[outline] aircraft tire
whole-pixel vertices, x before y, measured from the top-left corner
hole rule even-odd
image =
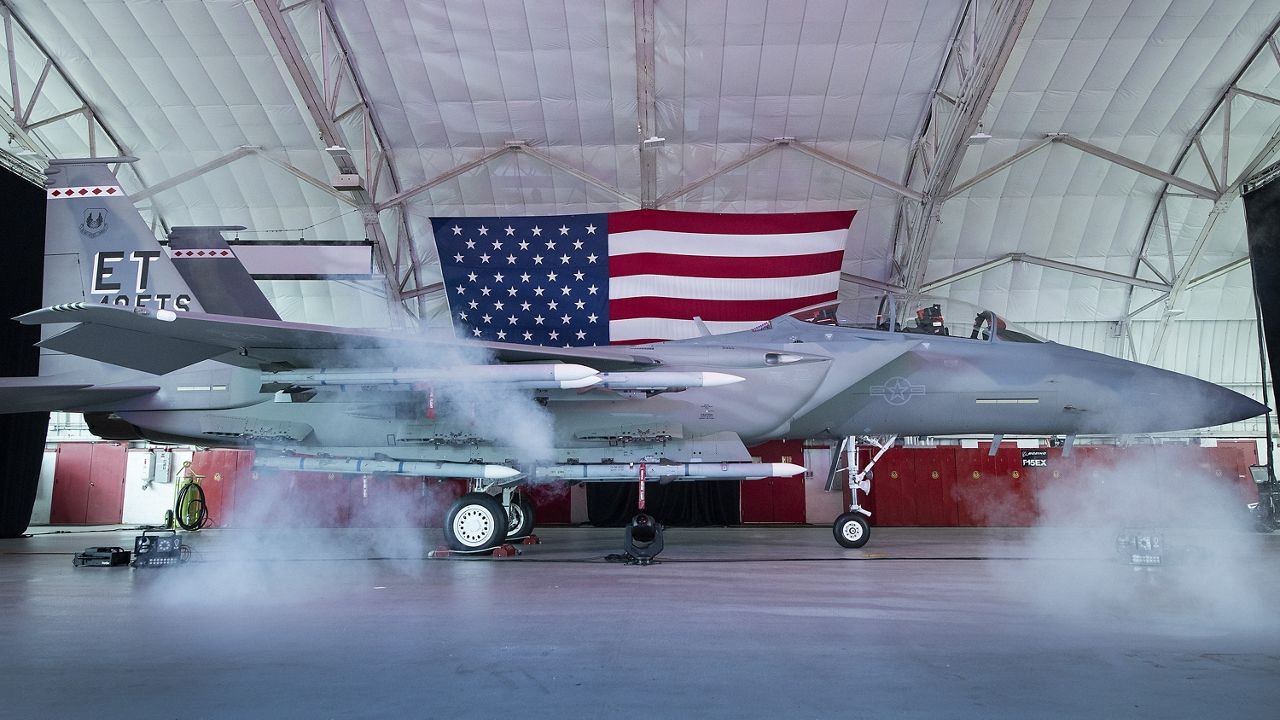
[[[508,514],[507,538],[523,538],[533,534],[535,523],[535,512],[532,504],[521,496],[514,498]]]
[[[833,531],[836,541],[843,547],[852,549],[861,548],[868,542],[870,535],[870,527],[865,515],[857,512],[848,512],[839,516],[833,524]]]
[[[447,546],[451,549],[461,551],[477,551],[491,549],[502,544],[507,536],[508,518],[499,500],[485,493],[473,493],[464,495],[455,501],[448,511],[443,529]]]

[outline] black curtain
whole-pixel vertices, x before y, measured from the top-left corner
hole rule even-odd
[[[45,191],[5,168],[0,168],[0,204],[3,208],[9,265],[6,279],[0,286],[0,377],[34,376],[38,374],[39,354],[34,345],[39,339],[39,327],[22,325],[8,318],[41,307],[44,247]],[[0,414],[0,537],[16,537],[25,531],[29,523],[36,494],[49,413]]]
[[[1243,196],[1246,219],[1247,237],[1255,290],[1257,294],[1273,384],[1273,401],[1277,397],[1275,383],[1280,374],[1278,367],[1280,363],[1280,174],[1264,185],[1252,189]]]
[[[666,526],[719,526],[740,524],[740,483],[736,481],[675,481],[664,485],[656,482],[646,482],[646,512]],[[638,482],[591,482],[587,486],[588,520],[594,526],[624,526],[638,511]]]

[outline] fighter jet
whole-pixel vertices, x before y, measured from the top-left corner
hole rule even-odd
[[[322,472],[385,473],[470,479],[473,489],[449,508],[443,533],[451,548],[479,551],[532,531],[532,508],[517,492],[522,483],[759,478],[800,474],[800,465],[754,462],[746,447],[766,440],[973,433],[1051,435],[1150,433],[1230,423],[1263,413],[1267,408],[1236,392],[1184,375],[1041,340],[988,311],[966,316],[958,326],[946,323],[941,303],[891,310],[861,325],[842,315],[838,305],[809,308],[742,332],[633,346],[553,348],[461,339],[450,330],[413,332],[343,328],[281,321],[216,228],[174,228],[166,245],[159,244],[106,166],[130,159],[54,160],[48,170],[45,307],[19,316],[19,322],[43,326],[41,376],[0,379],[0,412],[79,411],[99,438],[255,449],[258,467]],[[865,512],[855,502],[832,527],[837,542],[859,548],[870,535]]]

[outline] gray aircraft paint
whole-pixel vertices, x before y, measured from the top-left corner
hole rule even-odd
[[[699,463],[748,462],[746,444],[774,438],[837,437],[854,434],[934,435],[968,433],[1066,434],[1160,432],[1227,423],[1260,414],[1265,408],[1240,394],[1193,378],[1061,345],[930,335],[814,324],[784,317],[751,331],[626,348],[540,348],[280,322],[253,304],[239,306],[238,317],[206,315],[205,297],[182,278],[126,198],[112,193],[109,199],[50,199],[49,247],[52,258],[76,257],[79,269],[52,262],[46,281],[46,304],[73,303],[26,314],[21,321],[66,329],[41,344],[74,355],[76,382],[48,388],[57,378],[0,379],[0,410],[86,410],[92,430],[107,437],[290,451],[350,458],[522,465],[527,460],[513,444],[500,440],[503,418],[479,417],[469,409],[475,397],[447,384],[430,390],[437,405],[432,418],[426,417],[427,392],[363,392],[357,387],[264,388],[263,369],[406,366],[406,359],[445,368],[481,362],[568,362],[612,372],[721,372],[745,379],[732,384],[656,392],[600,389],[519,391],[508,388],[494,396],[538,400],[553,423],[549,463],[621,463],[647,460]],[[62,161],[55,165],[54,188],[119,187],[104,164]],[[221,258],[211,276],[246,289],[253,282],[238,263]],[[192,296],[179,313],[143,296]],[[183,247],[214,242],[208,229]]]

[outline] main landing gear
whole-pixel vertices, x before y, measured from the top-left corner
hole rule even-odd
[[[535,517],[533,505],[512,488],[504,488],[500,497],[479,491],[468,492],[452,504],[446,515],[444,526],[445,541],[449,549],[457,551],[484,551],[499,547],[509,540],[521,540],[532,537],[535,524]]]
[[[846,438],[840,448],[846,459],[851,497],[850,511],[840,515],[833,524],[833,533],[837,543],[846,548],[855,549],[863,547],[870,538],[869,511],[861,507],[858,501],[858,492],[869,493],[871,485],[871,468],[897,440],[897,436],[890,436],[883,441],[868,437],[867,442],[878,449],[865,468],[859,469],[858,443],[856,438]]]

